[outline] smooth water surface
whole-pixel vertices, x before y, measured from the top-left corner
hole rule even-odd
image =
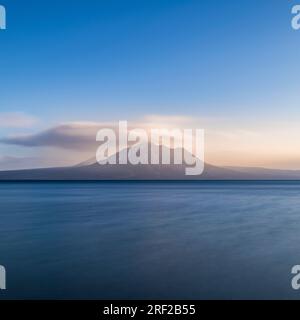
[[[300,182],[92,182],[38,183],[23,183],[0,183],[0,264],[5,266],[7,271],[7,291],[0,291],[0,298],[61,299],[79,298],[112,299],[238,299],[300,298],[300,293],[291,288],[291,267],[300,263]]]

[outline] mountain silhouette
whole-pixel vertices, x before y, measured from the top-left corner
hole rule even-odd
[[[100,180],[300,180],[300,171],[296,170],[279,170],[259,168],[233,167],[218,167],[205,163],[203,174],[196,176],[189,176],[185,174],[187,166],[186,164],[174,164],[174,149],[171,149],[171,164],[140,164],[136,165],[128,164],[109,164],[101,165],[96,162],[96,158],[89,159],[75,166],[69,167],[19,170],[4,171],[0,171],[0,181],[11,181],[16,180],[39,181],[44,180],[49,181],[80,180],[85,181]],[[118,160],[120,154],[129,150],[125,149],[116,155]],[[164,147],[161,146],[159,150],[162,151]],[[185,152],[182,148],[181,152]]]

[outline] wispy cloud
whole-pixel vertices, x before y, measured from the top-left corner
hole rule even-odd
[[[13,113],[0,113],[0,128],[27,128],[32,126],[38,122],[38,119],[32,116],[24,114],[24,113],[15,112]]]
[[[70,123],[66,124],[62,124],[35,134],[17,135],[7,137],[0,139],[0,142],[5,144],[16,145],[27,147],[54,147],[66,149],[87,149],[91,147],[91,144],[95,144],[95,139],[96,133],[99,127],[96,123]]]
[[[26,147],[54,147],[63,149],[80,150],[90,150],[96,146],[96,132],[102,128],[111,128],[117,131],[118,129],[118,121],[112,122],[84,122],[74,122],[61,124],[34,134],[8,136],[0,139],[0,143],[11,145],[16,145]],[[129,122],[130,128],[143,128],[147,129],[164,127],[162,128],[172,128],[190,127],[192,120],[194,123],[195,119],[190,119],[186,117],[174,116],[175,117],[159,116],[147,116],[147,117]]]
[[[297,122],[292,123],[272,122],[266,120],[256,121],[245,121],[235,119],[190,117],[182,116],[153,115],[129,121],[130,128],[142,128],[146,129],[157,128],[198,128],[205,129],[205,158],[207,162],[217,165],[241,166],[260,166],[290,168],[300,168],[298,161],[300,157],[300,143],[298,138],[300,133]],[[82,161],[95,154],[98,144],[96,140],[97,131],[102,128],[114,128],[117,132],[118,121],[110,122],[74,122],[61,124],[48,129],[32,134],[9,136],[0,139],[0,143],[22,147],[43,148],[42,152],[50,159],[63,159],[73,164]]]

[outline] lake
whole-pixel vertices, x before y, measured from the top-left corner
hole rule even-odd
[[[7,273],[7,291],[0,291],[0,299],[203,299],[300,299],[300,291],[294,291],[291,287],[291,267],[300,263],[300,182],[20,182],[0,183],[0,265],[5,266]]]

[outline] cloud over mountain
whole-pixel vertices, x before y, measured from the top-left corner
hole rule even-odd
[[[172,129],[176,128],[183,129],[188,128],[192,129],[201,128],[205,129],[205,158],[207,162],[219,166],[240,166],[263,167],[287,169],[298,169],[300,156],[299,127],[297,121],[281,122],[268,122],[266,118],[259,121],[244,121],[240,119],[218,118],[206,118],[165,115],[147,115],[141,118],[128,120],[129,129],[140,128],[147,130],[154,128],[160,128]],[[94,156],[99,145],[96,139],[97,131],[103,128],[112,128],[118,135],[118,120],[110,122],[99,121],[95,122],[67,122],[42,130],[28,134],[19,134],[21,128],[13,135],[0,136],[0,143],[5,151],[1,155],[10,154],[9,149],[12,145],[19,147],[21,151],[27,154],[33,150],[25,150],[34,148],[38,156],[46,156],[50,160],[64,159],[67,164],[72,165]],[[8,117],[11,125],[26,125],[31,121],[21,121],[22,117]],[[0,123],[4,123],[2,117]],[[5,121],[8,126],[9,121]]]
[[[61,124],[34,134],[30,134],[16,135],[0,138],[0,142],[9,145],[14,145],[26,147],[55,147],[63,149],[78,150],[89,150],[96,147],[96,135],[98,131],[103,128],[113,128],[118,135],[118,122],[72,122]],[[193,120],[187,117],[173,116],[175,117],[149,116],[139,120],[128,122],[129,130],[136,128],[144,128],[145,130],[153,128],[182,128],[190,126],[189,121]]]
[[[89,149],[95,145],[95,139],[96,133],[101,127],[101,125],[96,123],[70,123],[68,124],[62,124],[40,132],[35,134],[17,135],[1,138],[0,142],[5,144],[22,146],[27,147],[54,147],[66,149]]]

